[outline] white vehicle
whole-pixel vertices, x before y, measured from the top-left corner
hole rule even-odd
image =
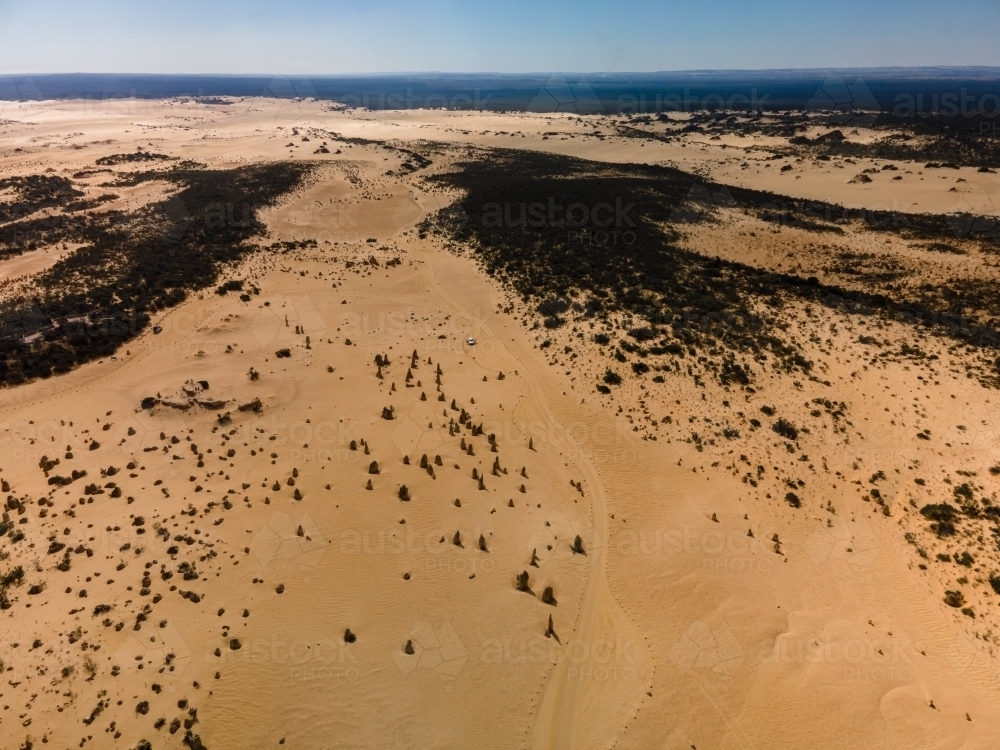
[[[471,346],[476,344],[476,339],[472,337],[471,337],[467,339],[467,344]]]

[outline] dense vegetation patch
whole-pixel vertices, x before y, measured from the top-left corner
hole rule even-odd
[[[904,108],[897,112],[865,113],[840,113],[791,111],[747,114],[721,111],[694,111],[679,130],[664,132],[639,128],[632,125],[650,124],[651,117],[635,117],[617,128],[620,134],[638,138],[669,140],[673,133],[698,133],[710,136],[737,133],[745,136],[760,135],[789,139],[789,145],[781,149],[791,154],[823,159],[835,158],[878,159],[921,162],[941,168],[956,166],[971,166],[983,168],[1000,168],[1000,140],[996,136],[997,113],[970,111],[963,115],[945,112],[907,112]],[[809,130],[823,125],[833,129],[814,137],[808,137]],[[666,122],[666,115],[658,115],[658,119]],[[864,138],[854,137],[864,130]]]
[[[0,179],[0,195],[8,193],[12,199],[0,202],[0,223],[10,222],[46,208],[65,206],[84,194],[75,188],[70,180],[64,177],[45,174],[18,176]]]
[[[251,249],[250,239],[265,236],[265,227],[258,212],[298,185],[311,167],[305,164],[269,163],[228,170],[209,170],[188,164],[166,171],[139,172],[125,176],[117,184],[134,184],[155,180],[167,181],[178,189],[172,196],[130,213],[111,211],[86,215],[62,215],[0,226],[0,258],[39,243],[72,242],[84,245],[38,276],[30,298],[19,297],[0,304],[0,383],[17,383],[66,371],[76,364],[112,353],[119,345],[138,334],[148,324],[150,313],[179,304],[189,293],[215,285],[222,265],[238,260]]]
[[[649,323],[629,333],[635,343],[619,342],[623,350],[644,353],[708,353],[719,358],[714,370],[721,381],[745,384],[751,381],[752,364],[734,357],[748,355],[759,363],[770,358],[780,369],[808,373],[812,367],[789,336],[782,335],[788,324],[777,314],[788,300],[796,300],[868,315],[879,315],[912,323],[975,345],[1000,347],[1000,300],[987,283],[959,282],[900,289],[891,275],[882,283],[866,277],[860,291],[824,284],[814,276],[788,274],[699,254],[679,246],[678,226],[693,221],[711,220],[716,209],[725,206],[757,214],[788,214],[819,228],[860,222],[863,229],[925,239],[946,238],[952,230],[945,216],[909,214],[904,222],[877,215],[850,216],[844,207],[813,201],[797,201],[767,192],[719,186],[674,168],[648,165],[615,165],[535,152],[492,150],[472,153],[451,172],[430,176],[428,180],[461,191],[459,202],[426,221],[420,231],[440,233],[457,250],[471,249],[490,274],[507,283],[540,312],[546,327],[558,327],[571,317],[600,319],[611,313],[637,314]]]
[[[124,164],[146,162],[166,161],[172,158],[166,155],[139,150],[138,152],[110,155],[96,159],[96,163],[101,166],[112,166]]]

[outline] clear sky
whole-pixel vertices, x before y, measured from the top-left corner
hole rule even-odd
[[[955,65],[1000,65],[1000,0],[683,0],[502,0],[488,3],[454,0],[143,0],[0,0],[0,74],[60,72],[335,74],[373,72],[605,72],[725,69]]]

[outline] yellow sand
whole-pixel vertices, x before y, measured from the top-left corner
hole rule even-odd
[[[223,167],[265,159],[323,159],[317,180],[265,215],[274,240],[317,239],[316,249],[255,254],[225,275],[260,287],[249,303],[207,291],[154,319],[157,325],[110,357],[59,377],[0,391],[0,475],[26,505],[21,543],[4,542],[0,573],[21,564],[26,578],[0,616],[0,746],[131,748],[144,737],[155,747],[180,747],[189,706],[198,708],[192,729],[210,749],[303,748],[995,748],[1000,693],[995,642],[997,596],[985,580],[996,557],[996,538],[985,537],[974,569],[924,561],[903,535],[912,530],[930,554],[964,548],[935,543],[913,507],[952,497],[942,471],[967,470],[986,498],[999,487],[988,467],[1000,462],[1000,398],[966,377],[959,357],[937,338],[919,342],[942,358],[919,372],[908,363],[869,364],[858,335],[909,341],[914,329],[793,309],[789,319],[829,386],[764,371],[755,395],[668,374],[665,384],[631,378],[609,398],[594,392],[610,353],[566,327],[544,335],[521,324],[522,305],[466,259],[415,233],[416,223],[449,200],[386,173],[402,162],[397,153],[329,140],[331,155],[319,156],[290,129],[319,129],[347,136],[543,149],[599,160],[699,166],[722,182],[859,205],[947,212],[953,183],[910,170],[899,183],[846,184],[851,175],[830,165],[741,169],[718,143],[583,139],[577,117],[437,112],[335,112],[325,103],[242,100],[225,107],[183,102],[46,102],[23,106],[0,129],[0,175],[90,169],[98,157],[142,148]],[[690,247],[768,266],[814,238],[783,229],[780,243],[742,243],[768,226],[736,218],[684,232]],[[760,412],[763,403],[809,430],[791,455]],[[39,272],[60,248],[0,263],[0,280]],[[40,466],[42,455],[61,459],[53,474],[86,468],[87,476],[50,495]],[[942,595],[964,573],[976,620],[944,605]],[[846,403],[847,432],[835,432],[829,415],[812,416],[815,396]],[[738,410],[765,423],[732,444],[718,434]],[[64,553],[46,554],[51,539],[94,551],[72,555],[68,573],[54,568]],[[793,510],[783,499],[789,477],[805,477],[804,508]],[[975,175],[977,207],[1000,189],[996,175]],[[116,190],[131,208],[164,195],[155,184],[129,194]],[[888,514],[862,496],[879,469]],[[464,408],[485,434],[448,430]],[[84,484],[119,484],[83,503]],[[176,564],[194,561],[198,575],[186,581]],[[189,404],[193,397],[225,401],[221,409]],[[81,180],[95,196],[107,174]],[[992,273],[990,260],[977,257],[972,273]],[[715,441],[696,451],[692,429]],[[161,404],[143,411],[142,398],[160,394]],[[514,588],[525,570],[533,595]],[[857,249],[868,240],[852,234],[841,242]],[[135,631],[136,616],[148,603],[152,611]],[[258,397],[262,412],[237,410]],[[916,440],[918,422],[935,440]],[[550,585],[558,604],[541,602]],[[426,453],[435,476],[418,466]]]

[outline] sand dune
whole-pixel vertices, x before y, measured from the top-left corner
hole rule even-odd
[[[428,176],[452,170],[472,146],[535,150],[613,163],[672,164],[731,186],[860,205],[899,205],[900,212],[943,212],[955,205],[954,178],[966,177],[968,205],[985,212],[1000,186],[995,175],[948,170],[948,181],[906,164],[903,181],[848,184],[846,172],[824,163],[740,169],[737,142],[587,136],[612,118],[473,113],[334,111],[322,103],[241,100],[225,107],[167,100],[99,110],[74,102],[35,102],[1,125],[0,176],[91,170],[99,158],[142,150],[220,168],[269,160],[319,161],[304,183],[260,215],[269,232],[258,248],[226,266],[219,280],[243,280],[241,292],[206,288],[152,315],[152,325],[114,351],[61,375],[0,389],[0,473],[6,505],[1,546],[0,735],[2,747],[189,747],[774,748],[990,748],[1000,714],[994,501],[1000,480],[1000,409],[995,389],[980,384],[987,352],[895,321],[789,303],[781,321],[813,360],[812,378],[758,363],[753,388],[693,378],[658,354],[622,354],[628,331],[647,323],[617,312],[599,325],[582,315],[548,330],[537,308],[422,223],[456,198]],[[953,254],[850,227],[830,238],[721,208],[713,220],[678,228],[679,245],[696,253],[840,284],[867,284],[849,271],[887,259],[922,279],[993,280],[997,261],[982,249]],[[159,180],[125,192],[102,184],[137,167],[117,166],[74,182],[90,198],[110,189],[120,197],[100,210],[136,211],[171,195]],[[966,491],[981,504],[953,536],[933,534],[921,506],[962,500]],[[0,280],[39,274],[62,249],[45,248],[0,260]],[[610,367],[626,376],[607,396],[594,389]],[[798,427],[794,436],[771,428],[779,417]],[[920,347],[919,359],[898,354],[903,345]]]

